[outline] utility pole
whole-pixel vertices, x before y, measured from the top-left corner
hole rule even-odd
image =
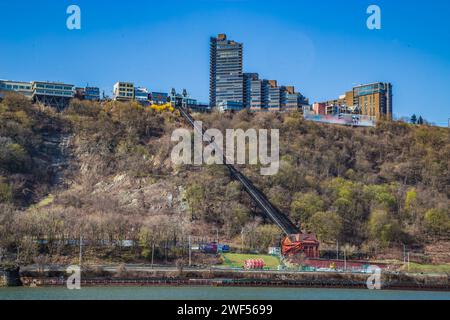
[[[339,260],[339,242],[337,239],[336,244],[336,260]]]
[[[407,253],[408,263],[408,272],[410,272],[410,252]]]
[[[153,241],[152,246],[152,254],[151,263],[151,267],[153,270],[154,258],[154,252],[155,246]]]
[[[348,270],[347,269],[346,253],[346,249],[344,249],[344,271]]]
[[[81,269],[82,263],[82,242],[83,240],[81,232],[80,231],[80,236],[79,251],[79,265]]]
[[[189,235],[188,239],[189,237],[189,267],[191,267],[191,235]]]
[[[406,246],[407,245],[403,244],[403,262],[405,266],[406,263]]]
[[[241,248],[242,254],[244,251],[244,230],[242,227],[241,232],[241,240],[242,244]]]

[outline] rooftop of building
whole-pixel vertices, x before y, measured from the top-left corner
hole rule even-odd
[[[76,87],[72,84],[60,82],[48,81],[33,81],[30,83],[36,84],[34,83],[41,84],[46,84],[59,85],[72,86]]]
[[[354,86],[354,88],[358,88],[363,87],[374,85],[381,84],[387,84],[392,85],[391,83],[387,82],[372,82],[374,83],[361,84]]]

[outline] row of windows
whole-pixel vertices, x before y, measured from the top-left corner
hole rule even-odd
[[[134,88],[134,85],[133,84],[125,83],[119,83],[119,87],[121,87]]]
[[[38,94],[48,95],[65,96],[73,96],[73,92],[71,91],[57,91],[49,90],[37,89],[34,91]]]
[[[7,90],[31,90],[31,86],[17,85],[10,85],[6,84],[8,85],[0,85],[0,88]]]
[[[73,87],[69,86],[57,85],[52,85],[36,84],[35,87],[41,89],[48,89],[65,90],[73,90]]]
[[[119,95],[118,96],[132,97],[134,95],[131,93],[127,93],[119,92]]]

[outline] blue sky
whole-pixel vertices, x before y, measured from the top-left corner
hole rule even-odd
[[[102,0],[74,0],[2,1],[0,8],[0,78],[19,80],[47,80],[62,81],[81,86],[86,84],[98,86],[110,94],[113,83],[119,80],[132,81],[153,91],[168,91],[171,87],[188,89],[192,96],[202,101],[208,101],[209,73],[209,37],[221,33],[227,33],[229,38],[244,43],[244,72],[258,72],[263,78],[276,79],[282,84],[294,85],[313,102],[337,97],[356,84],[379,81],[388,81],[394,84],[394,114],[398,117],[416,114],[445,127],[450,117],[449,91],[450,87],[450,0],[417,1],[397,0],[324,0],[320,1],[188,0],[163,1],[141,0],[116,1]],[[366,28],[366,9],[371,4],[378,4],[382,11],[382,29],[373,31]],[[66,29],[66,8],[72,4],[80,5],[82,17],[82,30],[71,30]]]

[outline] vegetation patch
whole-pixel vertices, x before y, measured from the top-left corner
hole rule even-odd
[[[272,268],[276,268],[280,265],[280,261],[278,257],[269,255],[246,254],[226,253],[222,254],[224,261],[223,265],[229,267],[244,267],[245,261],[253,259],[262,259],[264,262],[266,267]]]

